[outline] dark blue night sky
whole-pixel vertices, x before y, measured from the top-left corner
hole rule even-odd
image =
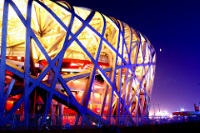
[[[155,109],[158,109],[158,103],[161,110],[167,110],[170,112],[176,111],[183,107],[186,110],[190,110],[194,111],[194,103],[199,104],[200,102],[200,4],[198,0],[120,0],[65,0],[74,6],[78,6],[90,8],[98,11],[108,16],[114,17],[126,23],[135,29],[139,31],[148,38],[156,50],[157,53],[156,74],[154,85],[151,98],[151,110],[154,104]],[[158,51],[162,47],[162,52]]]

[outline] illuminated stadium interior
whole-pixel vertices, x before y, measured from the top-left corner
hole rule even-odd
[[[136,124],[142,117],[148,117],[149,107],[155,74],[156,60],[156,54],[154,48],[146,37],[125,23],[115,18],[107,16],[97,11],[86,8],[73,6],[66,2],[60,1],[38,0],[0,0],[0,46],[1,52],[0,69],[0,119],[1,126],[5,125],[13,121],[13,115],[16,116],[14,120],[27,126],[33,123],[36,125],[41,125],[50,119],[52,125],[64,125],[67,123],[72,126],[83,125],[96,125],[99,123],[106,125],[123,123],[125,125]]]

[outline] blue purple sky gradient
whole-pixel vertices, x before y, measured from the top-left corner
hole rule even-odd
[[[135,29],[139,31],[148,38],[156,50],[157,53],[156,74],[154,85],[151,97],[151,111],[154,107],[157,111],[160,107],[160,110],[168,110],[168,112],[176,111],[183,107],[186,110],[194,111],[194,103],[200,105],[200,35],[200,5],[198,0],[120,0],[66,0],[72,5],[90,8],[98,11],[108,16],[114,17],[126,23]],[[158,51],[162,47],[162,52]]]

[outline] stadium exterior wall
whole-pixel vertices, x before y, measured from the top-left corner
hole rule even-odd
[[[130,125],[134,125],[144,117],[148,117],[151,92],[152,91],[155,74],[156,62],[156,54],[154,49],[149,40],[142,34],[126,24],[115,18],[107,16],[97,11],[86,8],[72,6],[67,2],[43,0],[22,0],[18,1],[14,0],[1,0],[0,5],[0,21],[1,25],[0,40],[1,57],[0,64],[0,125],[4,126],[14,121],[14,125],[21,124],[25,126],[35,125],[40,126],[48,121],[53,125],[63,125],[68,124],[72,126],[83,125],[115,125],[122,124],[126,126]]]

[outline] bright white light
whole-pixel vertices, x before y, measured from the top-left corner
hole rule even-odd
[[[162,50],[160,47],[159,51],[161,52]]]
[[[184,110],[183,106],[181,109],[180,107],[180,111],[184,111]]]
[[[166,110],[162,111],[157,111],[155,115],[155,116],[166,117],[170,117],[170,115],[168,111]]]
[[[169,115],[170,118],[173,118],[173,115]]]
[[[17,56],[17,60],[21,60],[21,56]]]
[[[164,116],[169,116],[168,110],[167,112],[165,109],[164,114]]]

